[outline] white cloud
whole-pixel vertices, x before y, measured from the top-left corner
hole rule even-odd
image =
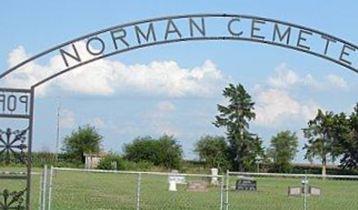
[[[275,75],[271,76],[268,80],[268,84],[273,87],[280,88],[287,88],[296,84],[301,81],[299,77],[293,70],[289,69],[287,65],[285,63],[281,63],[275,70]]]
[[[331,74],[327,76],[326,79],[333,87],[341,88],[342,89],[346,89],[348,88],[348,84],[347,83],[343,78],[336,75]]]
[[[310,74],[303,76],[298,75],[295,71],[291,69],[284,63],[276,67],[274,74],[269,77],[266,84],[255,85],[254,90],[254,98],[256,102],[256,117],[255,124],[262,126],[279,126],[302,122],[305,122],[315,116],[317,109],[322,108],[322,107],[312,100],[302,99],[297,98],[295,93],[298,89],[293,88],[296,87],[306,88],[322,91],[331,89],[333,87],[340,88],[349,86],[341,77],[334,75],[330,75],[325,78],[318,80],[316,79]]]
[[[32,85],[38,81],[38,78],[42,78],[48,76],[50,73],[49,69],[45,66],[39,65],[31,61],[30,63],[16,71],[12,72],[9,76],[6,77],[4,82],[6,87],[7,86],[14,88],[28,88]],[[20,46],[15,49],[9,54],[8,62],[9,66],[14,66],[21,62],[30,57],[22,46]],[[44,86],[40,87],[36,90],[36,95],[42,96],[46,94],[46,90],[49,84],[45,84]]]
[[[304,120],[306,121],[314,116],[316,112],[319,107],[320,106],[313,102],[304,103],[294,99],[287,91],[276,89],[270,89],[259,92],[255,96],[256,102],[256,110],[255,108],[256,118],[255,122],[257,125],[268,126],[275,126],[280,125],[285,122],[293,123],[297,120]]]
[[[63,128],[73,128],[75,125],[76,121],[75,114],[70,110],[66,109],[62,109],[60,113],[60,127]]]
[[[341,89],[343,90],[348,88],[348,83],[341,77],[337,75],[331,74],[318,80],[311,75],[312,74],[307,74],[303,76],[299,75],[293,70],[285,63],[281,63],[280,65],[275,68],[275,73],[268,78],[267,82],[270,87],[281,89],[288,89],[299,86],[312,88],[316,90],[323,91],[331,90],[332,88],[337,89]]]
[[[226,79],[222,73],[211,60],[206,60],[202,65],[189,69],[180,67],[178,63],[174,61],[154,61],[148,64],[141,64],[127,65],[120,62],[106,59],[102,59],[78,68],[59,77],[55,80],[42,86],[37,92],[42,96],[46,96],[52,88],[56,88],[73,93],[96,95],[129,94],[136,93],[152,96],[183,97],[188,97],[192,96],[201,97],[209,97],[216,93],[222,88],[225,83]],[[7,86],[14,87],[22,86],[28,87],[33,84],[58,71],[63,64],[62,58],[58,55],[49,59],[49,63],[46,65],[31,62],[25,66],[22,70],[16,71],[7,77],[5,83]],[[8,59],[10,66],[16,65],[18,63],[29,57],[24,48],[20,46],[11,52]],[[78,43],[79,52],[84,48],[83,43]]]

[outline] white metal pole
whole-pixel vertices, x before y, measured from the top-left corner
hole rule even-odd
[[[49,189],[49,191],[48,195],[49,193],[48,200],[48,210],[52,209],[51,208],[51,204],[52,190],[53,173],[54,169],[52,165],[50,171]]]
[[[40,178],[40,184],[39,199],[39,210],[42,210],[42,196],[43,192],[42,194],[43,187],[43,183],[44,169],[41,173]]]
[[[46,200],[47,184],[47,178],[48,174],[47,176],[48,170],[47,165],[44,165],[43,178],[42,193],[42,199],[41,206],[41,210],[45,210],[46,206]]]
[[[307,175],[305,175],[304,182],[304,210],[307,210]]]
[[[136,209],[139,210],[140,210],[140,199],[141,183],[141,173],[138,173],[137,182],[137,202]]]
[[[226,210],[230,209],[229,208],[229,170],[227,170],[226,175],[226,200],[225,204],[226,206]]]
[[[224,188],[224,182],[223,177],[221,177],[220,188],[220,210],[223,210],[223,204],[224,200],[223,202],[223,198],[224,194],[223,196],[224,192],[223,194]]]

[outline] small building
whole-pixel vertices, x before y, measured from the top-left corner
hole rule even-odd
[[[85,168],[88,169],[93,169],[97,168],[98,165],[101,159],[106,156],[106,153],[102,152],[98,153],[84,153],[85,161]]]

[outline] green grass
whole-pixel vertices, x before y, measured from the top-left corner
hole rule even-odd
[[[234,209],[243,209],[247,210],[254,209],[303,209],[303,197],[292,197],[287,196],[288,186],[300,186],[300,178],[270,178],[267,177],[263,178],[257,178],[258,192],[233,192],[229,194],[230,206]],[[311,196],[307,198],[308,209],[322,209],[326,210],[330,209],[334,210],[339,209],[358,209],[358,181],[327,180],[315,179],[309,179],[309,185],[321,188],[321,196]]]
[[[137,175],[123,174],[111,174],[55,171],[53,182],[52,209],[58,210],[125,209],[136,209]],[[148,175],[143,174],[141,178],[141,209],[193,209],[198,210],[215,209],[219,209],[220,205],[220,187],[209,187],[209,192],[187,192],[185,185],[178,185],[178,192],[168,192],[168,176]],[[229,196],[230,209],[270,209],[274,210],[283,209],[303,209],[303,197],[287,197],[287,190],[288,186],[300,186],[300,178],[257,178],[258,190],[255,192],[241,192],[230,191]],[[311,185],[321,188],[322,195],[318,197],[308,197],[308,209],[332,209],[353,210],[358,209],[358,181],[309,179]],[[33,209],[38,209],[39,183],[39,176],[33,176]],[[12,181],[0,180],[0,189],[4,188],[19,189],[21,188],[19,181]],[[193,177],[187,177],[187,181],[199,180],[203,178]],[[235,183],[235,177],[230,177],[230,184],[232,187]],[[1,171],[5,170],[0,168]]]
[[[0,179],[0,192],[3,192],[4,189],[8,189],[10,191],[20,191],[25,189],[26,187],[26,180],[22,180],[4,179]],[[40,182],[40,176],[38,175],[33,175],[32,178],[32,183],[31,181],[32,186],[31,195],[32,195],[31,200],[31,204],[32,202],[33,209],[38,209],[39,205]],[[0,171],[22,172],[23,172],[27,171],[23,168],[10,168],[0,167]],[[35,169],[34,172],[40,172],[40,169]],[[0,197],[0,201],[4,201],[2,197]]]

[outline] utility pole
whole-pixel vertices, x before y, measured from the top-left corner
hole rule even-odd
[[[57,163],[58,161],[58,154],[59,150],[60,138],[60,114],[61,104],[60,99],[58,99],[57,114],[57,120],[56,137],[56,144],[55,159]]]

